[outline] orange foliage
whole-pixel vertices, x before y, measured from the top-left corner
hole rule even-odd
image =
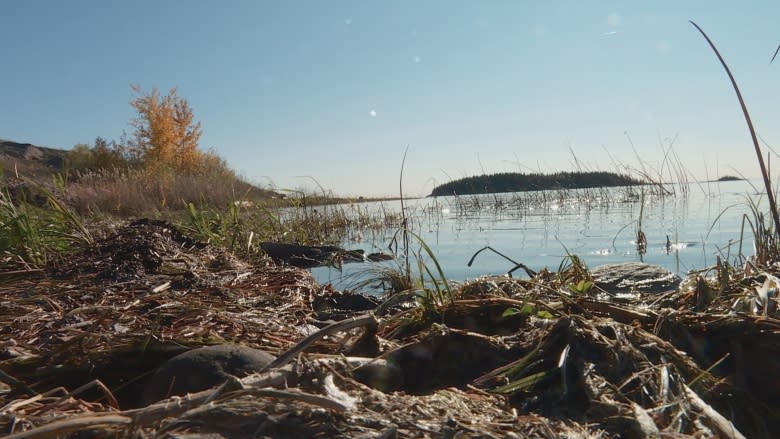
[[[137,111],[139,116],[131,123],[135,129],[133,147],[146,166],[150,168],[171,168],[179,170],[197,171],[203,163],[203,154],[198,148],[198,143],[201,133],[200,123],[193,123],[193,113],[187,101],[177,95],[176,88],[171,89],[167,96],[161,96],[158,88],[153,88],[150,94],[144,93],[137,85],[132,88],[139,96],[130,102]]]

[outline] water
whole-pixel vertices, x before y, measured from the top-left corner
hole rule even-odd
[[[715,264],[717,254],[734,263],[737,255],[744,214],[752,218],[747,198],[758,199],[754,188],[746,181],[727,182],[691,184],[688,195],[659,197],[640,194],[641,188],[590,189],[561,192],[542,191],[538,192],[431,198],[407,201],[407,213],[413,222],[413,230],[421,236],[434,252],[448,279],[461,281],[485,275],[503,275],[515,265],[491,251],[480,252],[471,267],[467,265],[473,254],[487,245],[536,271],[546,266],[555,271],[568,252],[578,255],[591,268],[608,263],[639,261],[660,265],[683,276],[692,270],[703,269]],[[312,273],[322,283],[332,282],[338,287],[350,287],[369,264],[346,264],[342,271],[326,268],[315,268]],[[342,244],[347,248],[362,248],[369,252],[387,249],[394,230],[380,232],[364,230],[351,235],[361,237]],[[644,255],[637,252],[636,237],[640,210],[647,247]],[[364,204],[363,208],[400,212],[400,202]],[[747,256],[753,255],[753,239],[748,226],[741,252]],[[512,274],[522,278],[526,274],[519,269]]]

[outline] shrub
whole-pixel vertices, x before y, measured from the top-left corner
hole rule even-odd
[[[130,147],[141,159],[146,167],[151,169],[170,168],[177,170],[196,171],[203,163],[203,153],[197,148],[201,132],[200,123],[193,123],[194,116],[187,100],[178,96],[175,88],[171,89],[168,95],[162,96],[156,87],[149,93],[145,93],[137,86],[132,87],[139,96],[130,102],[139,114],[131,123],[135,130]]]

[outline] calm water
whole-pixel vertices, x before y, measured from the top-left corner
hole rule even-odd
[[[717,254],[727,255],[732,262],[738,250],[743,215],[751,213],[746,198],[759,199],[748,181],[690,184],[688,196],[640,197],[641,189],[575,190],[564,193],[547,191],[489,195],[431,198],[407,201],[407,213],[413,219],[414,229],[434,251],[449,279],[464,280],[487,274],[503,274],[513,267],[512,263],[489,251],[482,252],[470,268],[466,264],[477,250],[489,246],[535,270],[545,267],[556,269],[568,251],[579,256],[592,268],[605,263],[640,261],[661,265],[682,275],[692,270],[705,268],[715,263]],[[369,264],[346,264],[342,271],[325,268],[314,269],[313,273],[320,282],[332,282],[339,287],[349,287]],[[394,231],[378,232],[364,230],[355,232],[349,242],[343,243],[346,248],[363,248],[368,252],[386,249]],[[646,254],[637,253],[636,235],[641,210],[642,227],[647,239]],[[361,208],[400,212],[399,202],[362,204]],[[747,228],[742,252],[749,257],[753,254],[753,239]],[[513,273],[517,277],[526,276],[522,269]],[[671,251],[667,251],[667,235],[671,244]],[[760,205],[765,208],[767,204],[763,199]]]

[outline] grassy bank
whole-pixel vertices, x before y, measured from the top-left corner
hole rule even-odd
[[[262,257],[257,244],[263,241],[318,245],[341,242],[349,231],[393,227],[397,227],[400,219],[389,213],[370,212],[361,206],[362,199],[340,198],[326,192],[281,191],[258,188],[239,177],[220,160],[213,160],[193,171],[161,167],[155,168],[124,162],[122,167],[96,168],[85,166],[75,169],[69,167],[67,151],[59,151],[65,159],[60,166],[52,166],[40,160],[30,160],[1,154],[3,171],[0,177],[0,251],[3,255],[2,264],[9,268],[31,267],[38,268],[55,259],[64,257],[92,242],[92,236],[127,219],[146,218],[165,220],[180,226],[198,239],[228,248],[246,257]]]

